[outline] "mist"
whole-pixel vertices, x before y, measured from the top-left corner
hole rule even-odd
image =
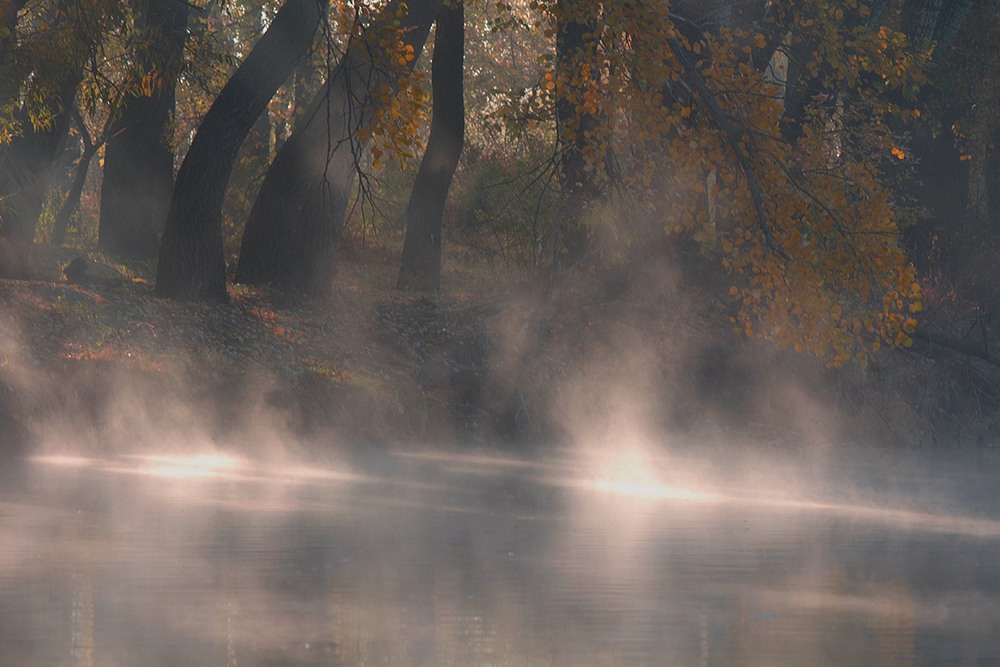
[[[482,355],[454,370],[470,349],[446,340],[406,377],[396,371],[391,392],[382,385],[336,389],[290,383],[269,359],[218,365],[219,377],[204,376],[205,352],[170,343],[170,309],[143,345],[120,343],[139,364],[50,368],[33,361],[40,342],[24,337],[38,322],[5,317],[5,419],[16,421],[23,443],[7,471],[2,500],[0,664],[248,664],[252,665],[685,664],[938,664],[944,655],[990,662],[998,657],[989,630],[1000,618],[995,551],[1000,529],[994,501],[1000,488],[994,452],[877,447],[844,437],[858,426],[831,398],[821,368],[745,340],[724,349],[686,329],[701,309],[678,277],[665,273],[619,302],[602,302],[601,285],[587,279],[563,287],[567,300],[545,310],[518,305],[488,313],[491,336],[476,344]],[[452,305],[414,302],[378,316],[398,327],[372,342],[364,328],[341,331],[380,363],[392,365],[411,352],[404,316],[421,323],[456,316]],[[203,317],[264,321],[292,341],[313,331],[280,312],[261,320],[256,303],[237,304],[221,315],[206,308]],[[668,304],[679,324],[666,332],[661,316],[642,317],[649,303]],[[418,391],[436,392],[439,404],[399,402]],[[577,305],[601,302],[600,316]]]

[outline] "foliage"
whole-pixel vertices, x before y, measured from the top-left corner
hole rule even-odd
[[[822,356],[832,364],[868,360],[879,348],[909,344],[922,304],[921,291],[898,238],[909,217],[893,180],[914,162],[905,135],[915,120],[937,123],[937,132],[951,132],[968,162],[983,161],[995,148],[982,134],[996,116],[996,57],[997,13],[982,6],[952,51],[953,59],[933,70],[895,27],[899,15],[887,10],[885,23],[875,22],[872,7],[859,0],[774,0],[758,23],[699,26],[682,16],[690,2],[587,2],[583,0],[480,0],[467,6],[467,154],[457,175],[450,223],[452,235],[494,257],[537,268],[547,260],[558,227],[559,159],[569,149],[580,150],[589,176],[608,200],[589,209],[586,222],[602,245],[603,259],[691,240],[729,272],[736,329]],[[209,105],[280,5],[278,1],[197,3],[183,63],[159,63],[138,57],[158,36],[136,26],[140,2],[40,0],[22,7],[14,46],[2,64],[7,84],[0,134],[7,141],[31,126],[44,126],[73,101],[63,99],[58,83],[68,63],[79,63],[85,74],[76,99],[90,128],[102,127],[122,95],[148,95],[175,66],[182,73],[174,131],[178,162]],[[336,67],[353,38],[361,65],[378,71],[366,109],[352,146],[364,167],[360,186],[372,202],[402,198],[399,170],[417,161],[427,112],[426,81],[398,21],[381,20],[388,3],[336,0],[306,72],[273,98],[265,125],[266,152],[244,152],[231,184],[227,222],[233,248],[262,172],[322,79]],[[556,67],[556,34],[567,23],[592,26],[572,67]],[[927,86],[929,74],[940,91],[930,107],[912,102]],[[571,105],[577,117],[556,127],[555,107],[560,101]],[[788,79],[767,66],[783,58],[797,71]],[[27,120],[17,115],[19,102],[26,101]],[[83,199],[94,201],[93,182]]]
[[[835,366],[853,357],[863,362],[885,345],[909,345],[921,305],[919,285],[898,241],[901,221],[887,182],[887,168],[907,155],[896,128],[920,113],[904,105],[923,81],[921,63],[900,33],[859,20],[870,11],[863,4],[825,0],[786,0],[774,3],[768,25],[756,30],[727,28],[691,35],[664,3],[596,3],[531,1],[540,25],[550,37],[566,22],[600,27],[585,35],[580,54],[598,54],[556,69],[548,60],[533,94],[522,101],[522,116],[544,117],[536,111],[566,100],[579,118],[597,118],[597,125],[564,124],[557,139],[560,150],[580,145],[590,176],[615,195],[625,213],[616,219],[590,220],[591,225],[609,225],[625,243],[647,243],[651,235],[689,236],[718,258],[731,275],[737,312],[733,319],[743,331],[816,353]],[[799,119],[802,135],[793,141],[784,136],[786,85],[753,58],[766,44],[765,34],[789,34],[783,52],[796,58],[807,47],[804,68],[816,90]],[[649,224],[641,229],[633,224],[638,210],[646,211]]]

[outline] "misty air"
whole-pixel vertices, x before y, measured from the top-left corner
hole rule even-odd
[[[985,0],[685,0],[630,2],[559,0],[2,0],[0,17],[0,667],[687,666],[927,667],[1000,664],[1000,214],[1000,8]]]

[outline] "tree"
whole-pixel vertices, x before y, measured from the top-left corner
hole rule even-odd
[[[6,73],[10,78],[7,83],[12,91],[16,86],[19,92],[1,102],[14,110],[9,121],[15,134],[0,150],[0,230],[6,240],[22,248],[32,243],[48,189],[50,167],[68,130],[72,106],[84,74],[84,70],[94,39],[87,26],[77,21],[66,0],[40,7],[29,28],[21,34],[15,67]],[[50,61],[55,55],[62,59],[58,68]],[[5,6],[5,30],[10,30]],[[17,2],[8,6],[15,10]],[[21,28],[15,23],[15,31]]]
[[[121,100],[105,151],[98,247],[109,254],[154,258],[168,210],[173,184],[174,159],[171,122],[174,110],[174,91],[182,62],[189,9],[187,2],[156,0],[133,0],[138,48],[131,84]]]
[[[364,144],[376,137],[384,143],[371,148],[376,166],[385,147],[411,144],[417,125],[416,109],[401,108],[399,90],[412,84],[407,76],[421,51],[440,4],[438,0],[423,0],[406,3],[394,0],[381,11],[372,24],[355,32],[344,56],[276,156],[264,180],[246,225],[235,278],[239,282],[254,284],[271,283],[289,292],[305,294],[324,294],[329,290],[335,247],[344,224]]]
[[[286,0],[263,36],[221,91],[203,120],[177,175],[159,254],[155,291],[158,295],[172,298],[223,301],[228,299],[221,225],[221,211],[226,187],[239,147],[279,86],[285,81],[308,50],[327,7],[325,0]]]
[[[556,19],[556,69],[547,79],[555,95],[554,103],[559,155],[560,206],[556,266],[564,266],[582,260],[591,241],[587,217],[604,198],[606,191],[605,179],[612,177],[610,140],[600,134],[608,130],[609,124],[599,118],[594,96],[600,87],[601,71],[599,49],[600,44],[599,17],[585,0],[557,0],[554,11]]]
[[[7,60],[12,46],[16,44],[16,35],[18,15],[27,3],[27,0],[3,0],[0,4],[0,20],[2,20],[2,26],[0,26],[0,65],[4,64]]]
[[[78,109],[74,109],[72,116],[82,143],[82,149],[69,191],[54,220],[51,234],[50,243],[55,246],[60,246],[64,243],[71,219],[79,209],[80,201],[85,185],[90,165],[94,157],[105,143],[109,129],[110,120],[105,126],[100,136],[92,137],[84,119]]]
[[[733,321],[741,330],[823,356],[834,366],[854,357],[863,362],[884,345],[909,344],[921,305],[919,285],[900,245],[900,218],[889,186],[890,168],[904,152],[897,124],[914,117],[907,103],[922,82],[921,60],[898,31],[862,20],[872,9],[859,4],[817,0],[784,0],[750,12],[753,30],[732,26],[740,14],[733,3],[715,3],[725,20],[699,24],[669,12],[661,3],[582,3],[554,0],[540,4],[544,27],[556,40],[555,66],[542,77],[543,89],[556,119],[573,132],[559,131],[560,150],[580,155],[581,167],[560,172],[580,174],[563,185],[599,189],[586,199],[613,204],[573,222],[614,242],[597,253],[608,262],[616,252],[649,245],[649,238],[689,239],[727,273],[734,302]],[[798,105],[783,104],[789,82],[776,79],[756,57],[771,50],[804,57],[805,70],[821,84]],[[583,43],[573,67],[562,66],[570,45]],[[781,130],[792,113],[798,127],[793,138]]]
[[[447,195],[463,148],[465,117],[463,75],[464,39],[464,3],[459,0],[442,10],[437,18],[432,65],[432,117],[429,138],[406,210],[406,233],[396,288],[405,290],[438,291],[441,279],[441,238],[442,218]]]

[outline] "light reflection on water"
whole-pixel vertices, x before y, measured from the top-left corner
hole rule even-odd
[[[906,504],[898,474],[892,499],[870,492],[802,493],[809,484],[746,483],[678,473],[676,464],[633,452],[524,460],[489,453],[389,452],[341,463],[262,462],[221,453],[106,457],[50,456],[32,460],[26,490],[0,496],[0,665],[453,665],[893,665],[1000,664],[1000,606],[1000,512],[964,513],[937,478],[933,494],[917,499],[931,477],[916,478]],[[979,470],[972,477],[948,467],[961,489],[954,497],[997,498],[1000,482]],[[945,503],[949,512],[927,509]]]

